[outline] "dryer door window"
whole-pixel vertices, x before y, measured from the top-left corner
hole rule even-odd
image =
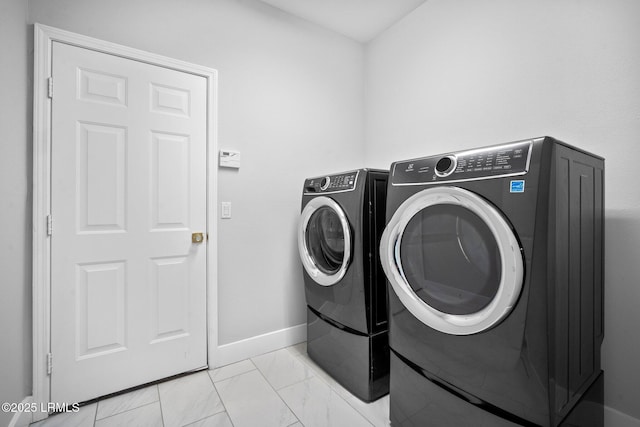
[[[404,202],[393,215],[386,228],[381,241],[381,261],[386,274],[395,292],[401,301],[414,316],[425,324],[442,332],[458,335],[466,335],[481,332],[494,326],[508,315],[519,297],[524,276],[524,265],[519,243],[509,223],[498,210],[484,199],[469,191],[455,187],[433,187],[415,194]]]
[[[406,225],[400,244],[400,259],[405,278],[415,294],[430,306],[443,313],[461,315],[476,313],[488,306],[499,291],[501,263],[499,247],[489,227],[475,213],[458,205],[446,204],[438,204],[424,209],[413,216]]]
[[[347,218],[340,206],[332,199],[325,196],[313,198],[305,207],[301,215],[300,224],[298,232],[298,246],[301,260],[305,270],[316,283],[325,286],[333,285],[343,278],[349,265],[351,254],[351,232]]]

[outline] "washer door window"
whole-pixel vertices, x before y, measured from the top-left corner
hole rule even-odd
[[[402,302],[413,315],[427,325],[442,332],[458,335],[467,335],[483,331],[495,325],[509,314],[520,293],[523,279],[523,262],[519,244],[509,224],[494,206],[469,191],[454,187],[441,187],[423,190],[405,201],[397,210],[384,232],[381,243],[381,257],[383,266],[392,286]]]
[[[298,243],[301,260],[306,271],[319,285],[328,286],[335,284],[344,276],[350,260],[351,236],[348,221],[343,211],[335,201],[325,196],[321,196],[313,199],[307,204],[302,213],[300,226],[298,234]]]

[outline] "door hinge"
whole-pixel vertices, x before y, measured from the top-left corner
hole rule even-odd
[[[47,356],[47,374],[50,375],[51,375],[53,367],[52,358],[52,353],[48,353]]]
[[[48,97],[52,99],[53,97],[53,79],[54,78],[50,77],[48,79]]]
[[[51,237],[53,229],[52,231],[53,226],[52,221],[52,217],[51,215],[47,215],[46,222],[47,231],[47,235]]]

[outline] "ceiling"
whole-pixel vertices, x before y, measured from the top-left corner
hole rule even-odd
[[[342,34],[357,41],[365,43],[371,40],[426,1],[427,0],[262,0],[262,1],[291,14]]]

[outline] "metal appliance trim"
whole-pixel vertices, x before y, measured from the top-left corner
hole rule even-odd
[[[524,274],[524,262],[519,243],[511,227],[499,211],[479,196],[463,188],[442,186],[438,188],[429,188],[416,193],[403,202],[393,215],[382,235],[380,246],[380,259],[387,278],[404,306],[422,323],[441,332],[453,335],[471,335],[491,328],[504,319],[511,311],[518,299],[522,289]],[[478,312],[464,315],[455,315],[442,312],[430,306],[415,294],[404,273],[400,257],[400,245],[405,228],[411,219],[425,208],[440,204],[454,204],[468,209],[481,218],[490,229],[498,245],[501,261],[501,278],[496,295],[490,303]]]
[[[348,220],[343,210],[336,201],[328,197],[322,196],[318,196],[310,201],[305,207],[301,214],[298,230],[298,248],[301,261],[305,270],[314,281],[320,285],[325,286],[332,286],[339,282],[344,276],[350,264],[351,258],[351,231]],[[327,207],[333,210],[339,217],[343,232],[344,238],[344,254],[342,264],[336,273],[332,274],[327,274],[320,270],[309,251],[306,242],[307,227],[311,217],[320,207]]]

